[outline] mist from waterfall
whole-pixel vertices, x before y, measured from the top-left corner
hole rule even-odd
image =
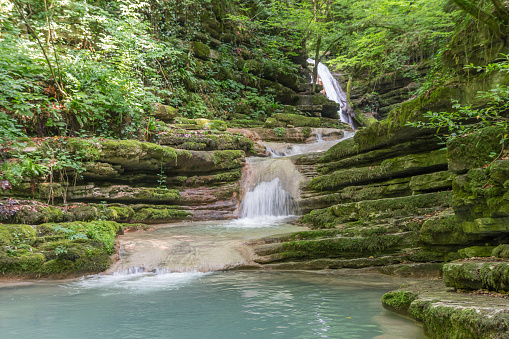
[[[353,120],[348,111],[348,107],[346,93],[342,89],[339,83],[333,76],[327,66],[320,62],[318,65],[318,76],[321,80],[327,98],[341,105],[338,114],[342,122],[350,124],[353,128]],[[314,60],[310,58],[306,60],[311,64],[315,64]]]

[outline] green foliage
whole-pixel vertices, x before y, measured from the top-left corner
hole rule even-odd
[[[451,11],[444,8],[444,1],[438,0],[421,0],[409,2],[404,0],[362,0],[353,2],[344,0],[335,1],[335,31],[341,36],[341,40],[336,49],[337,56],[330,62],[338,68],[347,69],[356,72],[363,72],[378,77],[397,71],[401,71],[411,75],[416,73],[411,65],[433,56],[445,43],[452,34],[457,21],[460,17],[460,12],[456,10]]]
[[[71,240],[84,239],[82,240],[90,239],[99,241],[105,248],[110,255],[115,252],[115,238],[120,229],[120,224],[110,221],[94,221],[89,223],[80,222],[76,222],[57,224],[44,224],[40,226],[49,226],[54,233],[63,235],[66,239]]]
[[[148,9],[149,3],[138,0],[115,1],[109,4],[57,0],[48,4],[38,1],[25,0],[17,2],[19,7],[5,4],[0,7],[2,35],[0,58],[0,106],[9,112],[21,114],[44,125],[54,133],[61,134],[73,133],[81,128],[106,136],[130,137],[136,135],[145,118],[151,111],[151,104],[172,93],[182,80],[180,73],[182,50],[172,39],[158,40],[151,33],[150,21],[145,20],[142,13]],[[40,43],[35,44],[19,32],[18,24],[19,20],[34,33]],[[171,60],[170,65],[163,70],[161,66]]]
[[[407,125],[420,128],[431,128],[436,129],[436,133],[443,136],[447,141],[451,141],[455,139],[487,127],[496,127],[500,130],[507,131],[509,125],[506,117],[506,113],[509,108],[509,87],[505,85],[498,85],[487,92],[481,91],[478,92],[476,97],[479,101],[485,103],[479,108],[473,108],[472,105],[462,105],[457,100],[453,100],[453,110],[445,112],[427,112],[422,116],[426,120],[407,123]],[[502,134],[500,140],[500,144],[504,144],[507,138],[507,134]]]
[[[284,137],[286,134],[286,129],[283,127],[275,127],[273,130],[275,135],[278,137]]]

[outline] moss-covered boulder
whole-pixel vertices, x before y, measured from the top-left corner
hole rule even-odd
[[[462,244],[479,238],[474,235],[466,234],[463,230],[461,223],[450,209],[438,216],[425,220],[419,232],[419,238],[423,243],[435,245],[445,245]]]
[[[153,104],[154,111],[153,112],[153,116],[157,119],[167,122],[171,122],[172,121],[176,118],[177,114],[178,113],[176,108],[158,103]]]
[[[115,237],[124,227],[119,223],[108,221],[94,221],[92,222],[52,223],[33,227],[23,225],[8,225],[0,224],[0,229],[3,245],[0,249],[0,272],[5,276],[39,277],[44,276],[55,277],[74,276],[83,274],[96,273],[106,270],[112,262],[111,255],[116,251]]]
[[[311,180],[308,187],[314,190],[331,190],[350,185],[354,185],[363,184],[406,175],[410,176],[412,175],[446,169],[447,165],[446,152],[439,150],[428,153],[414,154],[402,157],[399,157],[383,160],[379,166],[373,166],[348,169],[317,177]]]
[[[454,138],[447,143],[448,156],[449,162],[449,170],[458,173],[464,173],[473,168],[481,167],[493,161],[498,156],[502,149],[501,141],[507,132],[497,127],[487,127],[464,136]]]
[[[495,257],[505,259],[509,259],[509,244],[501,244],[494,248],[493,249],[491,255]]]
[[[418,296],[418,294],[413,292],[405,291],[398,291],[394,292],[389,292],[385,293],[382,297],[382,303],[383,307],[391,311],[405,315],[407,315],[411,304]]]
[[[445,286],[452,287],[458,289],[470,289],[474,290],[481,289],[485,289],[493,291],[509,291],[509,263],[505,261],[486,261],[479,261],[455,262],[444,265],[443,274]]]

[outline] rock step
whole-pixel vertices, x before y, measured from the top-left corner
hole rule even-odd
[[[509,261],[505,260],[496,261],[472,260],[455,262],[444,265],[443,272],[443,277],[445,286],[457,289],[475,290],[482,289],[499,292],[503,291],[505,292],[509,291]]]
[[[343,223],[361,220],[368,220],[388,218],[395,218],[422,215],[451,206],[452,192],[445,191],[401,197],[372,200],[367,200],[351,203],[334,205],[328,208],[314,210],[300,218],[299,222],[312,225],[316,228],[330,228],[335,227]]]
[[[444,288],[441,280],[427,280],[407,284],[401,289],[387,293],[382,298],[382,304],[386,309],[409,316],[422,323],[431,338],[509,338],[509,298],[496,298],[491,295],[484,295],[468,293],[452,293]]]

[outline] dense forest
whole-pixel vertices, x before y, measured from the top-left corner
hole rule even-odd
[[[244,119],[263,120],[282,108],[272,92],[248,78],[254,73],[273,72],[275,78],[298,73],[296,66],[291,60],[297,49],[306,48],[308,56],[327,63],[355,80],[375,80],[402,74],[414,80],[412,96],[424,93],[462,72],[462,66],[470,66],[473,74],[497,58],[503,59],[499,67],[503,67],[504,56],[496,53],[492,40],[495,35],[505,41],[504,10],[498,1],[477,3],[468,1],[358,1],[354,2],[325,0],[321,1],[134,1],[3,1],[1,10],[2,53],[1,118],[2,133],[8,138],[23,136],[84,135],[123,138],[135,138],[164,129],[153,117],[154,104],[163,103],[177,109],[179,117],[235,120],[240,113]],[[201,48],[200,42],[212,43],[219,54],[215,56],[220,62],[214,65],[197,61],[188,54]],[[453,49],[460,39],[476,40],[485,49],[469,60],[469,55]],[[221,23],[210,17],[209,8],[222,13]],[[366,98],[375,97],[377,92],[366,93]],[[423,75],[422,66],[431,71]]]

